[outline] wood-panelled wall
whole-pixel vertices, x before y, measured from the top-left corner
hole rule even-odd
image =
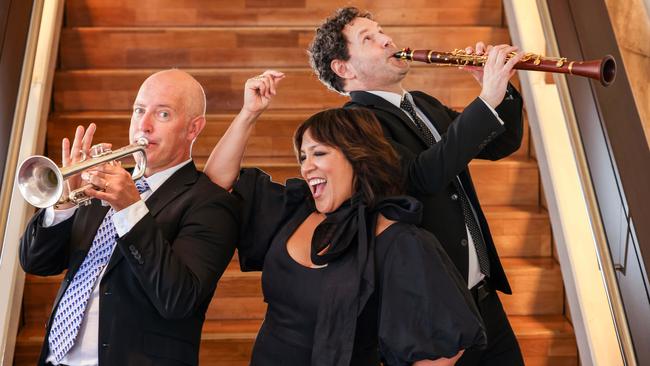
[[[643,4],[643,0],[605,0],[606,4],[624,64],[643,126],[646,138],[650,146],[650,10],[647,4]]]

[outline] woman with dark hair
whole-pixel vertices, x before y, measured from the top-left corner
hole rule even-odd
[[[330,109],[316,114],[299,126],[294,137],[294,146],[303,179],[289,179],[284,186],[273,181],[259,169],[239,169],[244,149],[256,119],[268,105],[283,74],[275,71],[268,71],[247,81],[243,108],[213,151],[204,170],[213,181],[241,198],[244,207],[240,242],[238,246],[240,265],[243,271],[263,271],[262,286],[268,309],[253,349],[251,365],[369,365],[453,365],[465,349],[485,346],[486,338],[480,317],[462,279],[433,235],[415,226],[421,215],[421,204],[413,198],[401,196],[401,173],[397,156],[383,136],[380,126],[372,113],[365,110]]]

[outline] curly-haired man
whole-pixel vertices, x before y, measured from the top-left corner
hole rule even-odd
[[[453,111],[431,96],[418,91],[406,92],[401,83],[409,71],[410,64],[393,56],[399,49],[370,14],[353,7],[339,9],[318,28],[309,50],[311,65],[321,81],[329,88],[351,97],[346,107],[352,108],[365,107],[373,111],[381,123],[386,137],[401,156],[403,168],[407,178],[407,191],[425,204],[422,227],[434,233],[439,239],[460,272],[465,278],[484,319],[488,337],[488,347],[484,350],[466,350],[458,365],[522,365],[523,361],[518,344],[495,290],[510,294],[511,290],[499,259],[467,167],[468,163],[475,158],[495,160],[508,156],[520,147],[523,131],[520,94],[509,84],[515,62],[519,61],[523,52],[509,59],[506,55],[518,49],[508,45],[487,46],[481,42],[465,50],[479,54],[488,54],[488,61],[483,69],[468,69],[482,86],[480,95],[460,113]]]

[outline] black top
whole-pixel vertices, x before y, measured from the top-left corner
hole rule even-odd
[[[239,251],[240,264],[243,271],[263,270],[262,285],[265,300],[268,304],[267,313],[253,350],[251,365],[379,365],[380,359],[387,365],[407,365],[419,360],[453,356],[461,349],[485,346],[486,339],[481,319],[461,277],[433,235],[404,221],[419,217],[420,203],[409,197],[394,198],[378,205],[379,211],[390,219],[398,221],[376,237],[364,234],[363,227],[368,227],[366,233],[373,233],[376,214],[360,205],[347,207],[347,215],[330,227],[341,230],[329,233],[327,225],[337,219],[336,214],[329,216],[316,230],[314,237],[321,237],[325,227],[328,240],[337,237],[327,252],[340,254],[326,260],[327,266],[320,268],[304,267],[292,259],[286,249],[287,240],[299,226],[315,209],[310,190],[302,179],[289,179],[286,186],[272,182],[267,174],[255,169],[243,169],[233,192],[242,198],[244,214]],[[316,263],[323,260],[312,254],[312,261]]]

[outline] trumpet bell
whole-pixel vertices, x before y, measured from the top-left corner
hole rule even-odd
[[[63,183],[64,179],[60,170],[52,160],[43,156],[32,156],[23,161],[19,169],[17,180],[19,189],[23,197],[32,205],[39,208],[44,208],[52,206],[58,202],[63,192]]]

